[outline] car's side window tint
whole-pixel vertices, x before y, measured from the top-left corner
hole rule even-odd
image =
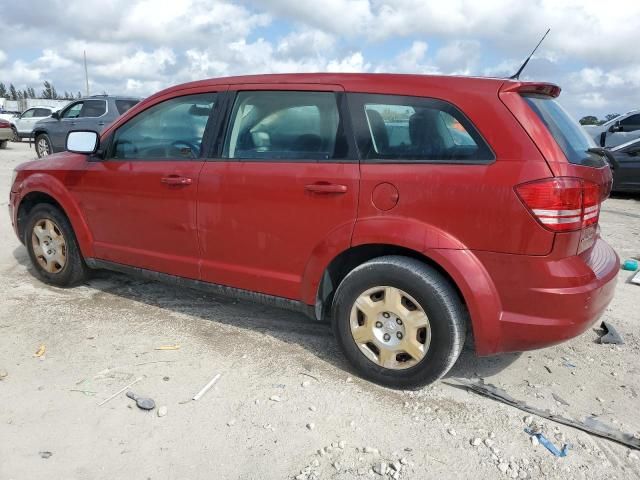
[[[68,106],[62,114],[62,118],[78,118],[82,109],[83,105],[84,102],[77,102],[69,107]]]
[[[359,148],[363,157],[370,160],[393,161],[475,162],[493,160],[494,156],[491,150],[468,119],[454,106],[446,102],[434,99],[385,95],[350,94],[350,108],[358,131],[357,135]]]
[[[35,113],[34,116],[37,117],[46,117],[50,115],[51,113],[51,111],[47,109],[41,108],[37,109],[35,109]]]
[[[153,106],[137,115],[119,128],[115,133],[110,151],[110,158],[117,160],[151,160],[178,159],[189,160],[199,158],[205,129],[216,100],[216,93],[206,93],[173,98]]]
[[[79,113],[79,117],[86,118],[94,118],[99,117],[105,114],[107,109],[106,101],[102,100],[86,100],[83,104],[81,109]]]
[[[30,118],[34,117],[35,109],[28,109],[30,110],[26,110],[21,116],[21,118]]]
[[[223,153],[224,158],[252,160],[306,160],[319,161],[331,159],[342,158],[346,155],[346,141],[342,131],[336,95],[332,92],[280,91],[242,91],[237,94],[227,132]]]
[[[620,124],[624,126],[624,131],[632,131],[639,130],[640,128],[640,114],[636,114],[630,116],[625,119],[620,121]]]

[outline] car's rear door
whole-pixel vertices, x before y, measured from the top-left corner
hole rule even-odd
[[[253,85],[229,88],[228,123],[216,154],[206,161],[201,174],[198,191],[198,226],[202,255],[201,279],[210,282],[292,299],[300,299],[305,269],[315,261],[349,246],[357,211],[359,183],[359,168],[352,141],[346,127],[343,88],[337,85],[293,84]]]
[[[199,250],[196,225],[196,198],[198,177],[203,164],[202,155],[205,133],[215,120],[217,98],[225,86],[219,86],[213,90],[207,87],[186,90],[182,95],[171,94],[158,98],[154,104],[106,133],[107,150],[103,161],[88,162],[86,170],[71,187],[77,196],[94,239],[94,252],[98,259],[194,279],[199,277]]]

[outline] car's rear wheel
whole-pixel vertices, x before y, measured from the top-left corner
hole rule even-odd
[[[8,140],[3,140],[5,141],[0,141],[0,149],[5,149],[7,148]]]
[[[35,139],[36,152],[39,159],[52,153],[52,149],[51,142],[47,134],[42,133],[37,135]]]
[[[341,283],[336,292],[333,305],[333,328],[342,351],[361,376],[380,384],[396,388],[415,388],[431,383],[441,377],[452,367],[459,355],[464,343],[465,331],[465,311],[457,292],[445,277],[435,269],[416,259],[398,256],[387,256],[378,258],[365,263],[350,272]]]
[[[21,139],[16,128],[14,127],[12,127],[13,137],[12,135],[11,141],[14,142],[21,142]]]
[[[65,287],[76,285],[85,280],[89,270],[81,255],[74,232],[66,216],[57,208],[48,204],[43,204],[35,206],[27,218],[24,233],[24,243],[27,248],[32,264],[38,277],[45,282],[56,286]]]

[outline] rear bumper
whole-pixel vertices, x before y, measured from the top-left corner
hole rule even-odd
[[[474,325],[474,334],[477,327],[490,330],[475,336],[477,353],[481,355],[536,349],[557,344],[581,334],[596,322],[613,298],[619,266],[619,258],[613,249],[599,237],[591,249],[575,256],[559,259],[480,252],[474,252],[492,279],[500,300],[501,312],[493,324]]]

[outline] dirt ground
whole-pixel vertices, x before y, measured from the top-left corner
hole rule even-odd
[[[640,478],[640,452],[546,420],[534,419],[556,445],[572,444],[567,457],[557,458],[541,445],[534,445],[524,429],[526,413],[441,382],[416,392],[392,391],[356,378],[338,351],[328,327],[292,313],[234,301],[101,271],[87,285],[69,290],[47,287],[31,275],[26,252],[15,237],[6,216],[0,224],[0,378],[0,479],[330,479],[375,478],[430,479],[490,478],[619,479]],[[485,379],[530,404],[580,420],[591,413],[615,427],[640,436],[640,333],[640,287],[627,282],[631,274],[620,271],[615,299],[603,316],[621,331],[627,344],[611,347],[594,343],[599,336],[593,330],[560,346],[516,355],[479,359],[467,348],[447,378]],[[640,254],[640,197],[616,197],[605,202],[601,219],[602,233],[624,259]],[[16,165],[35,156],[27,144],[10,143],[8,150],[0,150],[0,204],[7,206],[11,172]],[[131,389],[167,408],[166,416],[140,410],[123,393],[101,407],[97,404],[141,376]],[[222,378],[198,401],[188,401],[218,372]],[[164,345],[180,345],[177,350],[158,350]],[[47,348],[41,357],[33,356],[42,344]]]

